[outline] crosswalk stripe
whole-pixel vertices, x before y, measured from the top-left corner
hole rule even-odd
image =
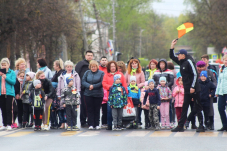
[[[83,131],[65,131],[67,132],[63,132],[62,131],[61,136],[71,136],[81,133]]]
[[[19,130],[6,131],[0,131],[0,136],[2,136],[14,133],[21,130],[22,129],[17,129]]]
[[[193,132],[178,132],[173,136],[176,137],[193,137],[194,136],[196,132],[195,131]]]
[[[34,131],[26,131],[22,132],[17,132],[9,135],[3,136],[6,137],[18,137],[27,135],[31,133],[34,133]]]
[[[223,137],[227,137],[227,132],[223,132],[222,138]]]
[[[199,137],[217,137],[219,133],[220,132],[201,132],[200,134],[199,132]]]
[[[95,136],[99,134],[101,132],[97,131],[89,131],[85,132],[77,136]]]
[[[129,137],[133,137],[135,136],[139,137],[143,137],[149,133],[151,131],[134,131],[125,136]]]
[[[149,136],[151,137],[169,137],[172,133],[173,132],[167,131],[156,131]]]

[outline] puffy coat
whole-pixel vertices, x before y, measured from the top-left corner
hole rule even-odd
[[[87,70],[91,70],[89,68],[89,63],[86,59],[84,60],[83,60],[77,63],[76,68],[75,66],[75,71],[79,74],[79,78],[82,79],[84,74]],[[82,91],[86,90],[85,89],[82,85],[81,90]]]
[[[161,59],[158,63],[157,68],[159,69],[155,71],[153,77],[153,78],[155,82],[155,87],[156,87],[158,86],[160,77],[164,76],[165,78],[166,76],[167,83],[166,81],[167,86],[171,89],[173,84],[174,84],[174,76],[172,70],[168,69],[167,68],[167,63],[165,59]],[[161,70],[160,66],[160,62],[165,62],[165,70]]]
[[[179,82],[179,77],[176,81],[176,85],[177,85],[174,89],[172,94],[175,100],[174,108],[175,107],[182,107],[183,106],[184,98],[184,90],[183,85],[179,85],[178,80]],[[178,93],[177,92],[177,91],[182,91]]]
[[[137,105],[141,103],[140,100],[140,93],[141,95],[140,89],[136,86],[129,85],[128,88],[128,97],[131,97],[134,105]]]
[[[186,56],[186,58],[179,61],[177,56],[175,56],[174,51],[174,49],[170,49],[170,54],[169,54],[171,59],[180,66],[180,72],[182,76],[182,78],[184,89],[184,93],[186,94],[190,94],[190,88],[196,89],[195,90],[195,92],[200,92],[201,89],[200,88],[198,81],[198,77],[199,77],[197,72],[194,59],[189,55]]]
[[[102,83],[103,79],[104,73],[103,71],[98,70],[95,72],[91,72],[93,71],[89,70],[87,71],[86,71],[83,77],[82,82],[83,87],[85,87],[84,95],[87,96],[98,97],[102,97],[104,96]],[[90,85],[93,85],[93,89],[91,90],[89,90]]]
[[[219,71],[218,86],[217,84],[216,93],[214,94],[218,95],[222,95],[227,94],[227,68],[223,65],[221,69]]]

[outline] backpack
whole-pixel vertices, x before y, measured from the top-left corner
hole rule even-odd
[[[216,71],[212,69],[208,69],[214,73],[217,80],[218,83],[218,75]]]
[[[41,98],[41,93],[39,90],[39,95],[35,95],[35,90],[34,93],[34,107],[37,108],[42,108],[43,104]]]

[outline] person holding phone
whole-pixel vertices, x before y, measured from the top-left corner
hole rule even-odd
[[[1,130],[12,130],[11,126],[12,122],[12,103],[14,96],[15,98],[15,93],[14,86],[16,82],[16,75],[14,71],[9,68],[10,66],[10,62],[8,58],[3,58],[1,61],[0,66],[1,64],[0,77],[0,106],[2,113],[3,125],[0,129]]]

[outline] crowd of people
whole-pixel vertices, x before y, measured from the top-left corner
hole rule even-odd
[[[53,68],[56,74],[52,75],[51,67],[47,67],[46,59],[41,58],[37,59],[37,73],[33,72],[26,68],[26,62],[22,57],[15,61],[15,72],[10,67],[10,62],[8,58],[3,58],[0,63],[1,67],[0,72],[0,106],[2,113],[2,121],[3,125],[0,130],[11,130],[14,128],[21,128],[34,127],[35,131],[55,129],[79,130],[79,127],[98,130],[102,128],[108,130],[139,129],[145,123],[145,129],[154,130],[170,129],[174,132],[181,132],[188,128],[191,122],[191,129],[196,129],[197,132],[203,132],[206,130],[214,130],[214,110],[213,103],[218,102],[218,109],[223,126],[219,131],[227,131],[227,119],[225,109],[227,97],[227,61],[227,55],[223,56],[224,65],[220,69],[218,74],[215,66],[209,65],[209,56],[205,54],[201,56],[201,60],[196,63],[192,57],[183,49],[175,54],[173,49],[178,40],[174,40],[171,45],[170,54],[170,58],[176,63],[180,65],[180,72],[175,71],[173,63],[164,59],[157,60],[151,59],[146,70],[142,69],[139,59],[132,57],[127,64],[127,68],[123,61],[108,61],[104,55],[98,62],[93,59],[93,52],[89,50],[85,55],[85,59],[79,62],[74,67],[74,63],[69,60],[64,62],[60,59],[53,62]],[[124,112],[128,107],[134,112],[131,117],[129,112],[126,117]],[[78,126],[77,119],[78,113],[80,116],[80,126]],[[198,116],[199,125],[197,128],[195,117]],[[188,116],[187,112],[190,105],[191,111]],[[140,117],[144,114],[144,122]],[[80,113],[76,112],[80,109]],[[100,117],[100,109],[102,114]]]

